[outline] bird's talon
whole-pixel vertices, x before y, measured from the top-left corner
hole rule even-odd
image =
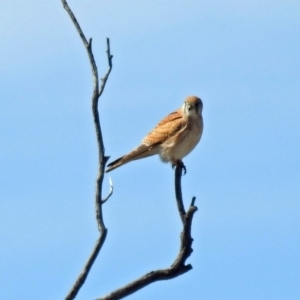
[[[177,167],[182,169],[183,170],[183,174],[184,176],[187,172],[187,170],[183,162],[184,161],[178,160],[176,162],[172,163],[172,168],[173,170]]]
[[[187,171],[187,170],[182,160],[178,160],[177,163],[178,167],[180,167],[183,171],[183,175],[185,175]]]

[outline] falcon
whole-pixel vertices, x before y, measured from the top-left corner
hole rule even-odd
[[[186,169],[182,160],[182,159],[194,149],[200,140],[203,130],[203,120],[202,116],[203,104],[200,98],[196,96],[188,96],[185,100],[182,106],[176,111],[170,114],[166,117],[144,138],[139,146],[127,154],[108,164],[106,171],[107,173],[129,162],[158,154],[163,162],[170,162],[173,168],[176,167],[182,167],[186,173]]]

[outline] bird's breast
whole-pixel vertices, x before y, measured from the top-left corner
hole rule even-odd
[[[200,118],[186,125],[178,134],[171,138],[161,145],[161,149],[160,154],[162,160],[165,161],[176,160],[180,160],[191,152],[196,146],[200,140],[203,130],[203,123],[202,118]]]

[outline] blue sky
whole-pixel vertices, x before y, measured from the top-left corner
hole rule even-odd
[[[116,158],[133,149],[161,118],[178,108],[186,95],[195,94],[203,99],[205,129],[200,145],[184,160],[189,173],[181,180],[186,206],[195,195],[198,208],[193,225],[194,251],[188,262],[193,265],[193,270],[173,280],[153,284],[128,298],[133,299],[198,299],[209,300],[300,299],[299,279],[300,275],[300,146],[300,92],[299,81],[300,59],[300,1],[136,1],[68,1],[87,36],[92,38],[100,75],[106,71],[106,37],[110,38],[114,67],[100,103],[101,121],[107,155]],[[97,151],[90,104],[92,85],[90,68],[84,48],[69,18],[59,1],[2,1],[0,8],[1,27],[0,87],[0,171],[0,299],[62,299],[81,270],[98,236],[94,210],[94,192],[97,167]],[[109,232],[106,243],[77,299],[95,299],[131,281],[149,271],[169,266],[177,255],[181,228],[174,197],[173,172],[169,165],[161,163],[156,156],[124,166],[110,173],[115,187],[114,195],[104,207],[104,220]],[[108,177],[105,177],[104,191],[109,190]]]

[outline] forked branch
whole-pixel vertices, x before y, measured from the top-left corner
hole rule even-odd
[[[182,222],[183,226],[183,230],[180,237],[180,249],[178,254],[172,265],[169,268],[152,271],[139,278],[131,283],[111,293],[104,297],[97,299],[100,300],[114,300],[121,299],[145,287],[146,286],[159,280],[166,280],[171,279],[187,272],[193,268],[190,264],[185,264],[187,259],[191,254],[193,250],[192,245],[193,240],[191,236],[191,230],[192,222],[194,214],[197,210],[196,205],[194,207],[195,197],[193,197],[189,209],[185,212],[183,203],[182,198],[181,187],[182,167],[176,167],[175,174],[175,187],[176,197],[178,209]]]
[[[61,0],[64,8],[67,12],[71,19],[86,49],[91,67],[93,78],[92,108],[94,124],[96,133],[98,149],[98,173],[96,181],[95,202],[96,217],[100,236],[96,243],[92,252],[81,273],[65,299],[68,300],[74,299],[85,281],[93,264],[97,257],[105,241],[107,233],[107,229],[104,223],[102,209],[102,204],[107,201],[113,192],[113,186],[111,182],[110,187],[110,191],[108,196],[104,199],[102,199],[102,186],[104,175],[104,169],[109,157],[105,156],[105,151],[101,129],[98,108],[98,101],[103,92],[110,73],[112,68],[112,59],[113,57],[110,52],[110,45],[108,37],[107,40],[107,48],[108,70],[101,80],[102,82],[99,89],[99,81],[98,72],[92,49],[92,39],[87,40],[75,16],[69,6],[66,0]]]

